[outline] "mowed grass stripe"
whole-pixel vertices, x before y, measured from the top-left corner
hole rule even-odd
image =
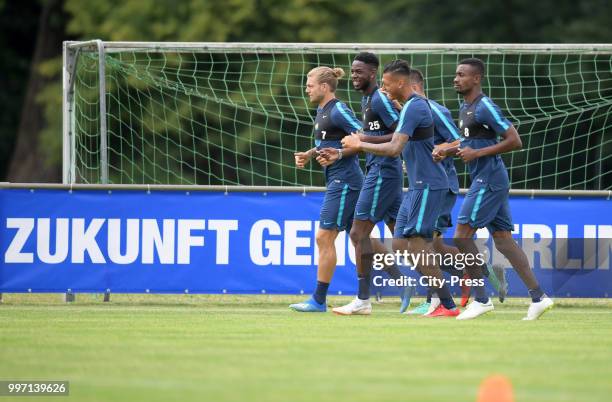
[[[338,317],[331,314],[300,314],[289,311],[287,305],[300,297],[277,296],[113,295],[111,303],[102,303],[97,297],[78,295],[76,304],[64,305],[58,295],[11,295],[0,306],[1,378],[25,379],[30,378],[67,379],[71,381],[71,397],[51,400],[114,401],[214,400],[219,401],[393,401],[402,400],[435,401],[443,400],[474,401],[480,380],[492,373],[503,373],[513,382],[517,401],[606,401],[611,393],[612,323],[611,302],[598,300],[559,300],[558,306],[536,322],[521,322],[527,307],[527,299],[512,299],[482,319],[464,322],[403,316],[396,313],[399,303],[392,297],[375,306],[371,317]],[[332,297],[329,303],[339,306],[351,298]]]

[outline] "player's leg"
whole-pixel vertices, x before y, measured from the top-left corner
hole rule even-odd
[[[389,264],[391,265],[384,264],[383,271],[387,273],[390,277],[396,280],[401,280],[404,275],[402,273],[399,269],[396,264]],[[375,253],[390,252],[389,248],[378,239],[372,239],[372,245]],[[395,220],[390,220],[386,222],[386,225],[389,229],[392,234],[395,230]]]
[[[317,287],[313,296],[316,301],[321,304],[326,302],[327,291],[335,270],[337,261],[335,241],[339,232],[337,230],[333,230],[319,228],[316,234],[316,241],[319,252],[317,274]]]
[[[354,239],[357,241],[365,241],[368,239],[374,224],[383,220],[394,234],[395,222],[402,203],[402,175],[393,168],[386,167],[374,164],[370,167],[359,197],[356,208],[355,216],[355,220],[367,220],[373,224],[369,229],[367,234],[368,238]],[[401,271],[394,265],[385,265],[384,270],[393,279],[401,279],[402,275]],[[365,247],[371,246],[374,253],[384,253],[389,251],[380,241],[374,240]]]
[[[350,238],[351,242],[355,248],[357,272],[359,278],[365,278],[370,275],[373,255],[372,245],[370,239],[370,234],[375,224],[378,220],[374,212],[376,210],[383,180],[380,174],[380,168],[377,164],[369,167],[368,172],[365,178],[356,204],[353,225],[350,231]],[[369,298],[369,284],[367,291],[363,288],[364,293],[362,299]]]
[[[373,255],[376,251],[373,246],[370,234],[375,224],[368,220],[359,220],[355,219],[350,232],[350,238],[355,250],[357,273],[359,285],[358,297],[363,300],[369,299],[370,295],[369,289],[371,269],[373,261]]]
[[[481,283],[472,287],[475,296],[475,300],[471,302],[466,310],[459,315],[458,319],[470,319],[486,313],[493,310],[493,305],[486,293],[484,285],[484,276],[482,271],[483,267],[475,262],[470,264],[466,263],[465,270],[471,280],[479,280]],[[467,224],[458,223],[455,233],[454,241],[458,248],[463,254],[476,256],[480,252],[473,239],[477,229]]]
[[[337,238],[339,231],[335,229],[329,229],[319,228],[316,234],[316,241],[319,252],[317,274],[317,283],[316,288],[310,299],[303,302],[290,305],[291,309],[301,312],[326,312],[326,298],[329,286],[335,270],[337,259],[335,245],[335,239]]]
[[[504,302],[508,289],[508,285],[503,267],[499,265],[491,265],[488,261],[485,265],[481,266],[484,278],[490,283],[493,288],[498,294],[500,302]],[[462,252],[457,248],[447,245],[442,234],[434,233],[434,250],[444,255],[451,254],[455,255]],[[465,280],[470,277],[465,269],[460,270],[452,266],[448,266],[444,265],[439,268],[451,275]],[[471,287],[466,285],[464,280],[460,285],[462,294],[461,306],[465,307],[471,295]]]
[[[336,267],[336,256],[335,241],[339,232],[348,228],[350,231],[350,223],[352,223],[354,209],[358,194],[358,190],[351,189],[348,183],[333,182],[328,185],[320,213],[319,228],[316,235],[316,241],[319,252],[316,289],[312,296],[304,302],[290,305],[291,309],[301,312],[325,312],[327,292]]]
[[[447,230],[452,227],[452,218],[451,214],[457,198],[456,194],[449,190],[446,192],[440,208],[440,215],[437,217],[434,229],[434,243],[433,241],[434,250],[442,254],[458,254],[459,250],[455,247],[445,243],[443,237]]]
[[[457,228],[455,232],[454,240],[455,244],[463,254],[475,256],[472,259],[475,263],[466,263],[466,271],[471,279],[479,282],[471,288],[476,299],[469,304],[467,309],[457,317],[460,319],[472,319],[491,311],[495,308],[486,293],[483,271],[485,264],[479,264],[475,258],[480,252],[474,241],[474,236],[478,228],[484,227],[494,219],[500,207],[500,201],[498,197],[498,192],[491,191],[488,186],[476,185],[473,184],[466,195],[459,214]]]
[[[370,234],[375,224],[368,220],[362,220],[354,219],[350,233],[350,239],[355,249],[356,264],[358,281],[358,293],[356,298],[347,304],[342,306],[331,309],[335,314],[342,315],[369,315],[372,309],[370,300],[370,293],[371,271],[374,250],[371,243]]]
[[[409,284],[398,286],[400,301],[400,313],[405,313],[410,305],[411,299],[416,290],[416,286],[412,286]],[[389,265],[385,264],[383,269],[389,276],[397,281],[401,281],[404,277],[404,275],[399,269],[395,263]],[[391,233],[395,233],[397,213],[399,210],[399,205],[393,209],[395,210],[385,222]],[[376,253],[388,252],[386,246],[378,241],[374,241],[373,245]]]
[[[481,266],[482,270],[483,276],[491,285],[498,295],[500,302],[504,302],[508,290],[508,286],[504,268],[500,265],[492,265],[488,262]],[[461,279],[460,283],[461,295],[461,306],[465,307],[469,301],[471,293],[471,286],[466,285],[466,279],[471,278],[465,269],[460,270],[452,266],[444,265],[439,268],[453,276]],[[434,250],[444,255],[461,253],[457,247],[448,246],[444,240],[442,234],[436,233],[434,236]]]
[[[388,253],[389,251],[381,242],[370,238],[371,233],[375,223],[387,218],[392,213],[394,219],[401,203],[401,177],[391,174],[386,174],[380,165],[371,165],[360,192],[355,208],[354,221],[350,233],[350,238],[355,250],[358,280],[358,297],[347,305],[332,309],[336,313],[345,315],[371,311],[371,305],[369,301],[370,293],[371,271],[374,253]],[[385,270],[394,277],[393,273],[399,273],[399,277],[395,276],[397,280],[402,274],[395,266],[385,266]]]
[[[511,265],[527,288],[532,301],[525,320],[535,320],[553,306],[553,301],[545,295],[538,282],[530,266],[526,255],[513,238],[511,232],[513,226],[507,197],[506,197],[495,219],[487,226],[493,237],[496,248],[507,258]]]
[[[430,285],[429,290],[439,296],[440,303],[435,309],[431,309],[431,305],[425,316],[429,317],[456,316],[459,314],[450,292],[450,288],[446,282],[443,274],[436,262],[426,258],[419,261],[416,268],[421,275],[427,278]],[[419,236],[410,237],[410,244],[409,251],[414,254],[433,255],[433,246],[429,240]]]
[[[398,218],[404,198],[403,186],[403,175],[398,176],[393,181],[389,180],[390,184],[387,192],[388,206],[384,216],[384,220],[391,233],[395,234],[396,228],[398,224]],[[408,285],[398,287],[400,300],[400,313],[405,313],[409,306],[412,297],[416,290],[416,286]],[[403,279],[404,275],[395,264],[390,265],[385,265],[384,270],[389,276],[397,281]],[[401,224],[405,226],[406,221]]]
[[[437,219],[435,224],[433,245],[435,252],[444,256],[449,255],[457,256],[460,252],[456,246],[452,246],[446,243],[443,236],[452,225],[452,210],[456,202],[457,195],[450,190],[446,192],[441,208],[440,214]],[[469,276],[463,269],[457,269],[452,265],[441,265],[440,268],[451,275],[451,277],[456,277],[460,279],[461,297],[461,306],[465,307],[470,297],[471,287],[466,285],[465,279]]]
[[[342,315],[361,314],[370,314],[371,310],[370,295],[370,280],[373,255],[373,251],[370,239],[370,234],[374,226],[376,221],[372,215],[372,209],[375,209],[378,201],[378,197],[382,184],[382,178],[380,175],[380,170],[377,164],[369,167],[367,174],[363,182],[356,202],[354,206],[354,212],[352,224],[349,235],[350,240],[355,249],[356,262],[358,285],[358,295],[354,300],[343,306],[337,307],[332,310],[334,313]]]
[[[501,303],[504,301],[507,291],[507,284],[505,276],[505,272],[502,267],[498,265],[494,266],[487,262],[487,263],[481,266],[483,277],[486,278],[491,285],[498,294]],[[466,306],[470,294],[471,288],[466,286],[462,286],[462,306]],[[489,205],[485,199],[485,203],[480,206],[485,205],[486,208],[493,210],[495,207],[495,202],[489,202]],[[466,278],[470,276],[467,274]]]
[[[402,204],[404,196],[402,185],[402,176],[385,180],[386,190],[385,192],[386,204],[382,211],[381,216],[392,235],[395,233],[398,217]],[[404,276],[395,264],[391,265],[385,265],[384,271],[393,279],[398,280]]]
[[[432,317],[443,316],[455,316],[459,313],[452,298],[449,288],[439,267],[433,258],[420,258],[417,262],[416,255],[420,254],[424,257],[433,254],[432,241],[435,223],[440,213],[440,209],[442,205],[446,190],[431,190],[427,188],[422,190],[409,190],[409,212],[407,222],[401,234],[408,242],[402,245],[413,255],[413,261],[416,265],[417,271],[423,276],[427,277],[431,289],[437,292],[440,298],[441,305],[428,316]]]

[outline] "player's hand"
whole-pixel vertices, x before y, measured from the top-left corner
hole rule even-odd
[[[295,163],[298,168],[305,168],[312,156],[311,155],[310,151],[306,151],[308,152],[295,152],[294,155],[295,159]]]
[[[325,167],[330,165],[336,162],[339,158],[339,152],[336,148],[329,147],[319,150],[316,160],[321,166]]]
[[[479,157],[478,152],[478,151],[473,149],[469,147],[465,147],[458,150],[457,154],[463,161],[467,163]]]
[[[392,99],[388,93],[383,89],[379,90],[392,102],[393,107],[399,111],[403,108],[403,104],[401,104],[398,100],[394,99]]]
[[[443,160],[447,156],[445,150],[445,148],[440,146],[441,145],[436,145],[433,150],[432,153],[432,157],[435,162],[439,162]]]
[[[353,133],[349,136],[346,136],[342,138],[341,142],[344,149],[353,149],[359,151],[361,147],[361,141],[358,133]]]

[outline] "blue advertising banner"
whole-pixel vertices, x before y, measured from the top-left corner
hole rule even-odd
[[[0,292],[65,292],[162,293],[254,293],[296,294],[311,292],[315,286],[317,253],[315,239],[323,193],[245,193],[157,191],[86,191],[1,189],[0,194],[0,246],[2,253],[0,268]],[[522,245],[543,288],[550,296],[607,297],[612,294],[612,201],[601,198],[512,197],[511,204],[517,241]],[[354,251],[345,232],[337,240],[338,265],[330,290],[332,294],[355,294],[356,287]],[[526,290],[513,271],[509,269],[510,295],[526,296]],[[510,266],[499,252],[488,250],[493,262]],[[489,248],[488,232],[481,230],[477,234]],[[379,224],[372,237],[384,237],[383,226]],[[455,216],[462,200],[461,196],[455,208]]]

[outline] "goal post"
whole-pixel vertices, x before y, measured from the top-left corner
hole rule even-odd
[[[516,190],[609,190],[612,186],[612,89],[612,44],[369,44],[106,42],[64,42],[63,183],[246,186],[284,186],[307,187],[324,185],[316,165],[300,171],[293,165],[293,152],[312,147],[313,109],[304,94],[305,74],[319,64],[341,67],[348,73],[352,59],[359,51],[371,51],[379,56],[383,64],[395,58],[404,58],[425,74],[427,97],[445,104],[456,119],[460,101],[451,84],[457,62],[465,57],[479,56],[488,67],[483,89],[500,107],[517,128],[523,139],[524,149],[503,156],[509,171],[512,188]],[[339,83],[338,96],[359,114],[361,94],[353,89],[349,79]],[[457,163],[461,186],[468,186],[467,172],[462,163]]]

